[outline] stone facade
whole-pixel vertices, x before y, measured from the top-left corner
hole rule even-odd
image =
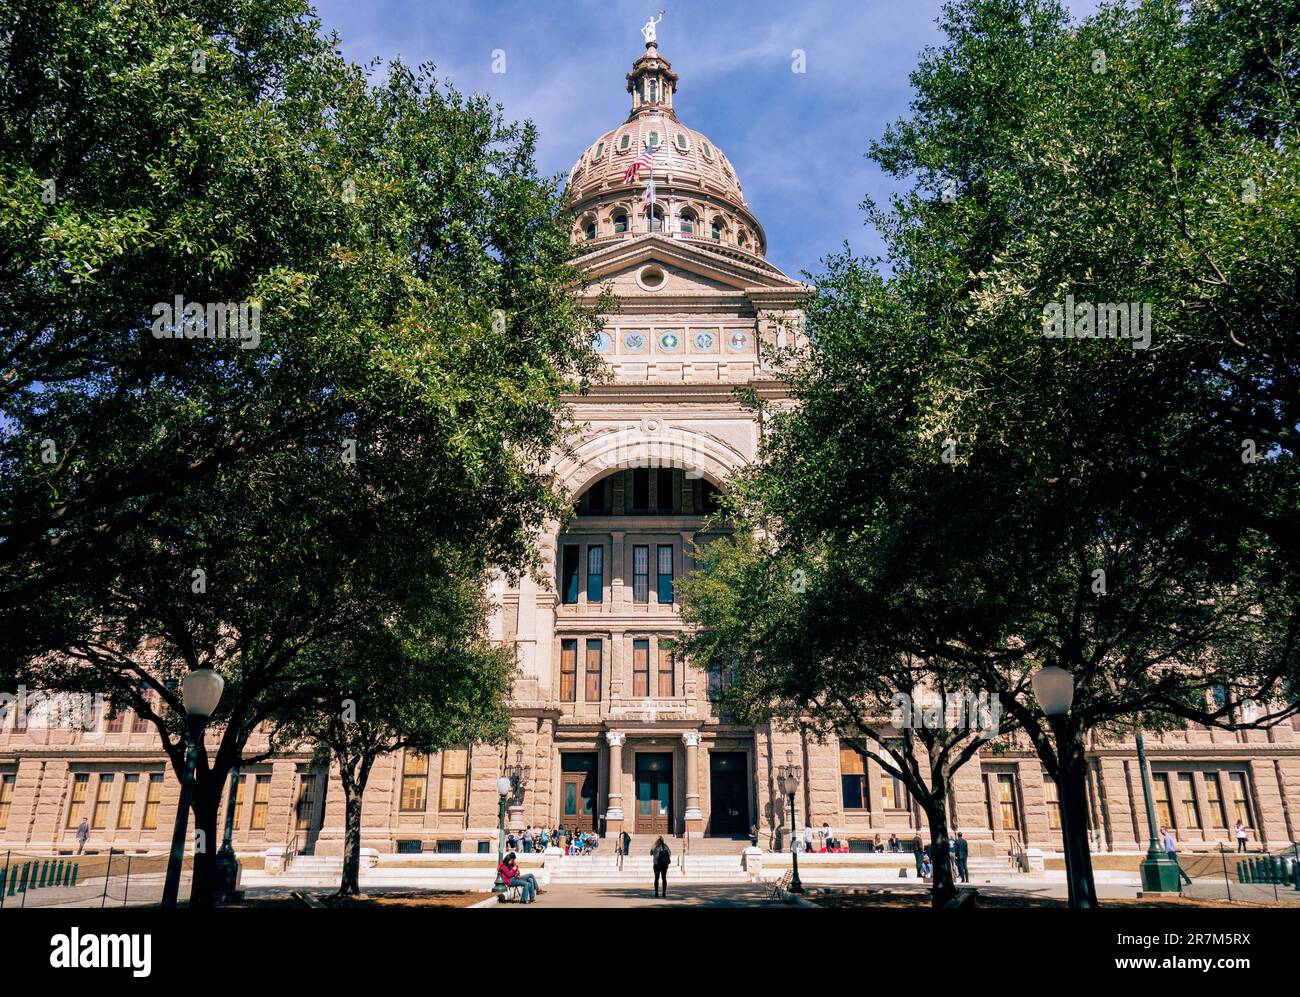
[[[381,851],[496,851],[501,772],[517,764],[529,770],[521,792],[507,800],[509,827],[565,824],[616,833],[734,837],[756,825],[769,848],[790,819],[775,777],[789,750],[806,773],[796,802],[799,822],[823,823],[858,845],[925,828],[920,813],[873,762],[858,766],[834,744],[806,743],[793,733],[736,725],[716,712],[707,675],[672,656],[665,643],[682,628],[674,583],[695,566],[695,544],[705,543],[712,501],[731,473],[754,459],[764,427],[736,398],[737,387],[751,388],[775,406],[787,403],[774,363],[775,350],[799,342],[805,287],[765,261],[766,235],[746,204],[731,162],[706,137],[678,123],[674,107],[678,78],[652,42],[627,77],[633,103],[629,119],[597,140],[575,163],[569,193],[591,293],[611,289],[621,306],[594,343],[613,376],[572,403],[580,432],[553,468],[575,502],[575,515],[541,538],[547,585],[526,578],[516,587],[497,586],[493,637],[516,648],[519,668],[508,744],[471,746],[425,759],[386,758],[374,770],[364,804],[363,846]],[[127,716],[102,733],[0,730],[0,849],[41,853],[73,851],[80,817],[91,818],[90,850],[162,851],[168,848],[178,789],[153,736]],[[1156,788],[1185,851],[1232,846],[1230,829],[1240,817],[1251,830],[1251,844],[1280,849],[1296,839],[1300,809],[1300,734],[1291,724],[1266,732],[1187,731],[1148,740]],[[1052,787],[1028,747],[1002,738],[958,773],[954,820],[977,854],[1004,853],[1011,843],[1059,851]],[[279,847],[336,855],[342,848],[343,796],[336,775],[314,770],[306,752],[255,765],[244,771],[235,844],[244,854]],[[1093,743],[1087,770],[1094,849],[1129,852],[1145,847],[1145,813],[1132,743]],[[623,177],[647,143],[659,147],[651,160],[657,196],[650,214],[641,209],[646,173],[625,182]]]

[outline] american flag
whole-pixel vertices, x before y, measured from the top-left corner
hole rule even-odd
[[[632,163],[624,174],[623,183],[631,183],[636,180],[638,172],[642,167],[651,168],[654,156],[659,146],[647,145],[636,161]]]

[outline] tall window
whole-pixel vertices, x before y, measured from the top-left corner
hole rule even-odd
[[[673,601],[673,545],[659,545],[657,552],[657,602],[662,605],[670,605]]]
[[[841,787],[842,807],[846,810],[866,810],[869,806],[869,797],[864,756],[855,749],[841,745],[840,753]]]
[[[134,773],[124,774],[123,788],[116,825],[118,830],[127,830],[132,827],[139,783],[139,775]]]
[[[115,778],[113,774],[101,774],[98,779],[96,797],[92,812],[91,825],[92,829],[101,830],[107,827],[109,810]]]
[[[591,703],[598,703],[601,698],[602,661],[603,655],[601,640],[587,640],[586,651],[585,684],[584,695],[585,701]]]
[[[563,639],[561,643],[560,684],[560,701],[565,702],[576,702],[577,675],[577,649],[578,643],[576,639]]]
[[[1153,773],[1153,782],[1157,813],[1157,818],[1161,826],[1172,828],[1174,824],[1172,816],[1171,796],[1169,778],[1167,773]]]
[[[579,545],[567,544],[563,546],[562,559],[562,575],[561,580],[562,600],[564,604],[574,604],[578,603],[579,581]]]
[[[995,782],[997,807],[997,815],[1002,830],[1019,831],[1018,806],[1017,808],[1015,777],[1014,773],[997,773]]]
[[[638,639],[633,641],[633,697],[649,697],[649,639]]]
[[[106,726],[106,732],[111,733],[120,733],[123,731],[125,718],[125,709],[119,706],[114,708],[110,703],[112,714],[109,719]]]
[[[621,212],[613,216],[613,229],[615,233],[621,234],[628,232],[628,217],[626,213]]]
[[[648,555],[649,547],[644,545],[635,545],[633,549],[633,600],[637,603],[648,603]]]
[[[12,805],[12,800],[15,775],[11,773],[0,774],[0,830],[6,830]]]
[[[670,513],[674,510],[674,468],[659,468],[656,472],[656,492],[655,501],[656,511]]]
[[[1179,786],[1182,803],[1183,826],[1189,828],[1200,828],[1202,823],[1194,789],[1193,775],[1189,773],[1179,773],[1178,778]]]
[[[1049,826],[1052,830],[1061,830],[1062,826],[1059,793],[1059,788],[1055,780],[1044,769],[1043,778],[1047,803]]]
[[[439,807],[441,811],[465,811],[467,801],[468,748],[453,748],[442,751]]]
[[[271,779],[270,774],[260,774],[255,777],[253,798],[250,817],[250,830],[262,830],[266,827],[269,804],[269,798]],[[421,796],[423,796],[423,787],[421,787]]]
[[[402,777],[400,809],[404,812],[422,812],[426,810],[428,767],[428,756],[408,749],[405,753]]]
[[[89,785],[89,773],[75,773],[73,781],[71,797],[65,828],[75,828],[79,825],[87,798]]]
[[[148,780],[145,804],[141,825],[143,830],[155,830],[158,825],[158,818],[161,801],[164,776],[162,773],[151,773]]]
[[[680,216],[679,223],[680,231],[685,234],[693,234],[695,229],[695,219],[692,213],[685,211]]]
[[[664,229],[664,217],[663,210],[656,205],[651,211],[650,229],[654,232],[662,232]]]
[[[903,810],[907,808],[906,794],[900,779],[887,772],[882,771],[881,779],[882,795],[882,807],[887,810]]]
[[[1240,822],[1248,827],[1252,825],[1246,783],[1246,777],[1244,772],[1230,772],[1229,774],[1234,820]]]
[[[648,512],[650,503],[649,494],[650,468],[635,468],[632,472],[632,483],[633,511],[640,513]]]
[[[657,695],[661,697],[670,698],[675,695],[675,657],[671,650],[661,644],[658,648],[658,672]]]
[[[592,603],[600,603],[603,598],[603,559],[604,549],[603,545],[595,544],[587,546],[587,602]]]
[[[585,228],[585,236],[588,241],[593,241],[596,239],[597,231],[597,226],[594,221],[588,223]]]
[[[316,777],[312,772],[302,772],[299,778],[299,789],[295,817],[295,829],[301,833],[309,830],[315,806]]]
[[[245,792],[247,779],[247,775],[241,773],[238,777],[236,785],[236,794],[234,804],[233,825],[233,829],[238,830],[242,830],[242,817],[245,799]]]
[[[711,225],[711,235],[712,239],[717,240],[721,239],[723,229],[721,221],[715,217]]]
[[[1228,824],[1223,798],[1220,776],[1217,772],[1205,772],[1204,781],[1209,809],[1209,816],[1215,827],[1227,828]]]

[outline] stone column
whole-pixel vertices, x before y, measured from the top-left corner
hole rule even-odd
[[[703,819],[699,804],[700,799],[699,784],[699,746],[701,737],[698,731],[686,731],[681,735],[686,748],[686,804],[684,818],[687,832],[702,834],[703,828]]]
[[[622,747],[626,736],[624,732],[607,731],[606,736],[609,746],[609,783],[605,833],[607,837],[617,837],[623,829],[624,814],[622,804]]]

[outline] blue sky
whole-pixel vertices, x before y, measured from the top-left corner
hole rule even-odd
[[[658,27],[658,45],[680,77],[676,111],[683,123],[708,135],[728,156],[740,176],[749,205],[768,233],[768,258],[791,276],[818,269],[820,259],[847,241],[857,253],[879,253],[882,245],[858,207],[867,195],[884,201],[894,184],[863,157],[869,141],[907,110],[911,95],[908,77],[923,47],[942,42],[936,23],[941,0],[813,0],[797,3],[768,0],[553,0],[316,0],[325,28],[339,31],[346,56],[360,63],[399,56],[410,64],[431,61],[460,91],[486,93],[503,105],[509,118],[534,120],[540,131],[538,166],[544,173],[566,172],[589,143],[624,120],[630,107],[624,77],[645,47],[638,28],[663,5],[667,13]],[[806,73],[791,72],[792,50],[806,52]],[[1096,8],[1093,0],[1069,0],[1076,17]],[[493,51],[504,50],[506,73],[492,73]]]

